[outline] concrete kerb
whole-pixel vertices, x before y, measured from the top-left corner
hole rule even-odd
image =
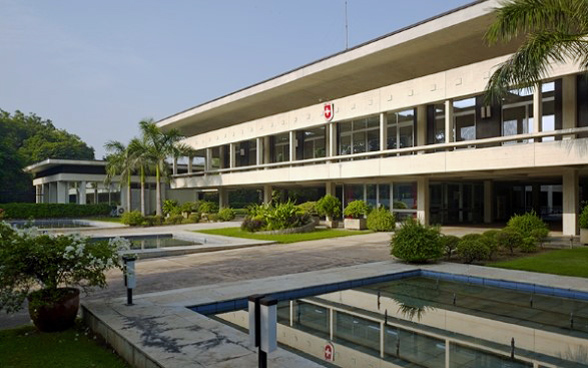
[[[124,357],[135,367],[177,367],[187,364],[210,367],[222,366],[255,366],[256,352],[248,346],[248,336],[223,324],[191,311],[187,307],[242,298],[259,293],[273,293],[290,290],[420,269],[460,275],[516,282],[523,282],[588,292],[588,283],[582,278],[560,276],[458,264],[442,264],[414,266],[392,261],[385,261],[349,267],[339,268],[239,282],[233,282],[140,295],[135,298],[136,306],[125,306],[123,298],[102,302],[83,302],[82,307],[84,319],[93,330],[101,335]],[[269,355],[270,364],[279,362],[279,367],[319,366],[287,351],[280,349]]]

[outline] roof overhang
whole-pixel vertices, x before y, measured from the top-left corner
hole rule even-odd
[[[23,171],[34,174],[59,166],[67,165],[68,166],[103,166],[105,167],[107,163],[105,161],[91,160],[81,160],[59,159],[46,159],[46,160],[35,163],[24,168]]]
[[[518,42],[488,47],[482,38],[494,18],[493,11],[500,3],[495,0],[475,2],[389,34],[347,50],[301,67],[160,120],[157,125],[164,130],[175,128],[185,135],[190,136],[271,115],[323,102],[453,68],[512,53],[516,50]]]

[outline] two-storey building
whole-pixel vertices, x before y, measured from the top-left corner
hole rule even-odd
[[[172,186],[176,188],[192,188],[197,191],[218,191],[221,204],[226,205],[230,190],[249,188],[261,190],[268,201],[273,190],[307,190],[318,195],[333,193],[345,203],[355,199],[363,199],[373,206],[386,206],[400,217],[415,216],[428,223],[451,224],[504,222],[513,214],[533,209],[565,234],[576,234],[579,205],[588,188],[588,82],[575,64],[553,64],[549,77],[533,90],[514,90],[501,102],[486,104],[482,94],[492,71],[517,48],[518,42],[488,47],[482,39],[493,18],[493,8],[500,5],[495,0],[476,2],[336,54],[163,119],[157,125],[163,129],[178,128],[186,137],[185,142],[197,150],[205,169],[174,175]]]

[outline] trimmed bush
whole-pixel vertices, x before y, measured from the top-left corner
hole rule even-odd
[[[408,262],[421,263],[431,260],[436,260],[442,257],[443,253],[443,244],[441,241],[441,236],[438,228],[424,225],[412,218],[408,218],[393,235],[391,241],[391,254],[395,257]]]
[[[231,208],[227,207],[219,210],[218,215],[218,220],[221,221],[230,221],[234,219],[236,215],[234,210]]]
[[[519,247],[522,253],[532,253],[537,251],[537,242],[535,237],[531,236],[522,239],[522,241]]]
[[[374,210],[368,215],[367,220],[367,226],[369,230],[376,231],[386,232],[395,230],[396,221],[395,223],[395,217],[387,208],[381,207]]]
[[[588,205],[587,205],[585,206],[584,206],[581,213],[579,217],[579,224],[580,228],[584,229],[588,229]]]
[[[489,259],[491,259],[498,253],[499,249],[499,245],[497,236],[500,232],[500,230],[496,230],[494,229],[492,230],[488,230],[486,231],[482,234],[483,238],[482,240],[484,241],[490,252]]]
[[[538,229],[548,229],[547,225],[537,215],[534,211],[532,211],[521,215],[515,215],[510,218],[507,224],[507,228],[513,229],[517,231],[525,238],[531,236],[533,230]]]
[[[369,211],[369,207],[365,201],[361,200],[357,200],[350,202],[344,210],[344,216],[356,219],[365,217]]]
[[[202,213],[209,214],[216,213],[220,210],[219,209],[218,205],[214,202],[208,201],[200,201],[198,204],[198,211]]]
[[[3,211],[5,219],[27,219],[32,218],[36,219],[51,218],[73,218],[97,216],[109,216],[112,210],[112,206],[105,204],[85,204],[87,205],[71,204],[43,203],[6,203],[0,205],[0,207]]]
[[[260,217],[248,217],[246,218],[245,218],[241,225],[241,229],[245,231],[252,232],[254,232],[261,231],[266,225],[265,221]]]
[[[187,219],[188,221],[188,223],[196,223],[200,222],[201,218],[201,213],[197,212],[191,212]]]
[[[545,240],[548,236],[549,232],[549,230],[545,228],[541,229],[534,229],[531,233],[531,237],[533,237],[537,243],[539,243],[542,245]]]
[[[290,199],[288,202],[278,204],[274,207],[269,207],[268,210],[263,217],[267,225],[267,230],[280,230],[299,227],[308,224],[311,220],[310,216],[306,213],[302,213],[299,209]]]
[[[219,217],[218,213],[210,213],[206,215],[209,222],[217,222],[219,221]]]
[[[142,225],[145,226],[159,226],[163,224],[164,223],[164,219],[162,216],[158,216],[154,215],[156,216],[145,216]]]
[[[181,214],[173,214],[171,215],[165,219],[165,224],[170,224],[174,225],[176,224],[180,224],[183,222],[184,218]]]
[[[506,227],[497,234],[496,233],[496,237],[499,247],[510,251],[511,254],[514,254],[514,249],[520,246],[523,241],[523,237],[521,233],[512,228]]]
[[[121,222],[124,224],[131,226],[137,226],[142,225],[145,220],[143,216],[140,211],[129,211],[131,212],[126,212],[122,214],[121,218]]]
[[[317,201],[316,209],[317,209],[319,215],[328,217],[331,220],[335,219],[340,217],[341,213],[341,201],[336,197],[328,194],[323,197]]]
[[[318,216],[318,211],[316,207],[318,202],[314,201],[307,201],[309,202],[305,202],[298,205],[298,208],[305,213],[309,214],[311,216]]]
[[[482,261],[487,260],[490,256],[490,250],[486,243],[488,237],[478,234],[467,234],[460,239],[457,246],[457,252],[460,257],[464,260],[464,262],[469,264],[478,261]]]
[[[441,235],[441,240],[446,257],[447,260],[450,260],[453,253],[457,248],[457,245],[460,239],[456,236],[450,235]]]

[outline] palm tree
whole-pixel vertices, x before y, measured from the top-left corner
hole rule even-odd
[[[110,140],[104,146],[107,152],[106,161],[107,161],[106,172],[107,173],[105,181],[106,184],[110,184],[113,177],[118,176],[121,178],[120,184],[121,190],[123,185],[126,180],[127,194],[127,199],[126,208],[129,212],[131,209],[131,187],[132,165],[129,155],[129,151],[125,145],[118,141]]]
[[[146,215],[145,202],[145,193],[146,173],[150,171],[150,168],[153,162],[153,159],[150,155],[149,146],[145,139],[133,138],[129,143],[128,147],[130,160],[132,161],[132,168],[139,169],[140,173],[141,197],[141,212],[144,217]]]
[[[509,90],[515,88],[532,88],[543,79],[548,76],[552,62],[564,62],[569,61],[579,64],[584,70],[588,71],[588,10],[588,1],[582,0],[509,0],[502,3],[502,7],[496,10],[496,19],[485,35],[486,41],[491,45],[501,42],[509,42],[522,37],[522,44],[512,56],[498,67],[491,77],[486,88],[486,98],[489,102],[493,100],[497,101],[506,96]]]
[[[169,176],[169,166],[166,159],[170,157],[177,157],[182,147],[179,143],[182,137],[178,130],[174,129],[163,133],[156,125],[152,119],[148,119],[139,122],[142,137],[148,148],[148,156],[154,162],[156,177],[156,215],[162,216],[161,185],[161,181],[162,177],[167,179]]]

